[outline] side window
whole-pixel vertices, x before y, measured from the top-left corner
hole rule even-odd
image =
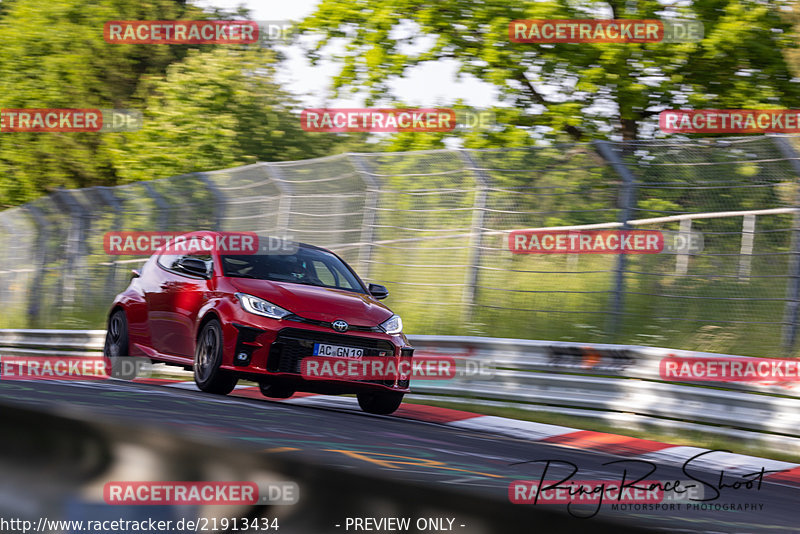
[[[158,257],[158,264],[167,269],[173,270],[177,268],[177,261],[183,256],[175,254],[165,254]]]
[[[205,262],[206,266],[206,270],[210,273],[213,269],[213,261],[210,254],[190,254],[186,255],[174,254],[165,254],[158,257],[158,263],[163,267],[169,270],[176,271],[180,273],[181,269],[178,263],[183,257],[198,259]]]
[[[207,272],[210,273],[213,271],[213,261],[211,255],[206,253],[207,254],[189,254],[182,257],[185,257],[198,259],[205,262]]]
[[[323,262],[319,261],[314,261],[313,263],[314,267],[317,277],[321,282],[327,286],[337,286],[336,279],[334,275],[330,270]]]
[[[334,274],[338,273],[338,282],[337,287],[349,289],[356,289],[350,282],[346,276],[338,269],[334,265]]]
[[[350,289],[354,289],[345,276],[334,266],[330,266],[322,261],[316,260],[313,263],[317,278],[326,286]]]

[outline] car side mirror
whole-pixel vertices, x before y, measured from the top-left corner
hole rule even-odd
[[[377,284],[370,283],[368,287],[369,293],[375,298],[379,300],[387,298],[389,294],[388,290],[385,286]]]
[[[204,261],[196,258],[184,257],[179,260],[178,264],[182,270],[190,274],[200,276],[207,278],[209,274],[206,265]]]

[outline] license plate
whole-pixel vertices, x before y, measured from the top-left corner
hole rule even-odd
[[[314,346],[314,356],[325,356],[345,358],[361,358],[363,355],[363,349],[341,346],[316,343]]]

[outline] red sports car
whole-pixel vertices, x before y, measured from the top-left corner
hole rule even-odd
[[[378,300],[389,296],[385,287],[375,284],[365,285],[352,268],[330,250],[295,242],[293,249],[274,252],[260,248],[256,253],[232,254],[217,249],[174,253],[167,245],[150,257],[140,271],[134,271],[130,286],[115,298],[109,314],[104,354],[112,362],[122,356],[146,356],[152,360],[193,369],[195,382],[202,391],[223,394],[231,393],[240,378],[258,382],[262,393],[269,398],[288,398],[296,391],[336,394],[356,393],[360,407],[368,413],[387,414],[396,411],[409,387],[410,376],[399,373],[374,379],[310,379],[300,371],[304,358],[346,360],[385,358],[391,369],[400,369],[400,361],[409,362],[414,351],[402,331],[402,320]],[[219,238],[218,232],[191,232],[185,237]]]

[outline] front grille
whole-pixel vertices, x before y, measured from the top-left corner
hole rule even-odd
[[[300,329],[287,328],[280,331],[271,346],[267,366],[267,371],[301,374],[301,362],[303,358],[313,356],[314,343],[320,343],[360,348],[364,349],[364,357],[377,357],[383,355],[388,357],[394,355],[394,346],[390,341],[330,333],[309,331]]]
[[[299,315],[292,315],[284,318],[284,319],[322,327],[326,328],[333,329],[331,322],[310,319],[298,316]],[[375,327],[354,325],[349,325],[347,330],[352,331],[373,332],[382,333],[383,331],[380,327],[376,326]]]

